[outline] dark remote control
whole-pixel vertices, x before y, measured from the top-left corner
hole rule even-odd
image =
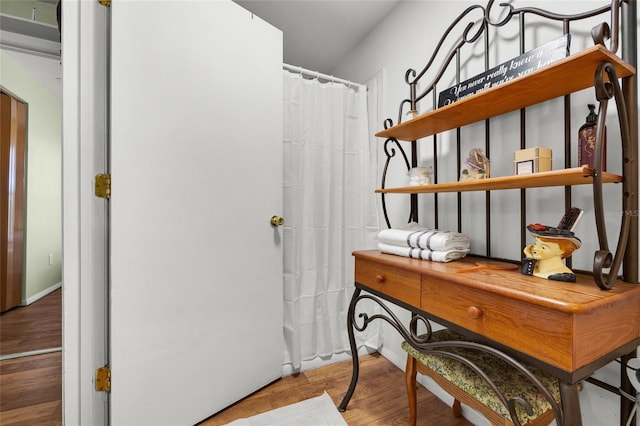
[[[576,207],[570,207],[562,218],[557,228],[560,229],[566,229],[572,231],[580,218],[584,212],[582,210]]]

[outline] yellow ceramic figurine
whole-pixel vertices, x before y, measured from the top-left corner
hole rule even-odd
[[[566,229],[556,228],[538,224],[528,225],[527,228],[535,238],[535,243],[526,246],[523,251],[526,257],[523,262],[523,274],[527,275],[531,275],[552,280],[561,281],[576,282],[576,277],[572,270],[566,266],[562,260],[572,255],[573,252],[581,246],[581,242],[570,230]]]

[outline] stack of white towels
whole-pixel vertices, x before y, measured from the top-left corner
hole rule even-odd
[[[442,262],[447,262],[465,257],[469,251],[470,243],[470,239],[467,235],[460,233],[425,228],[414,222],[402,228],[390,229],[380,231],[378,235],[379,241],[378,248],[384,253],[392,254],[402,256]]]

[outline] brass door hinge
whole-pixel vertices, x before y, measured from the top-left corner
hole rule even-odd
[[[98,0],[99,4],[103,6],[110,7],[111,5],[111,0]]]
[[[100,198],[109,199],[111,195],[111,176],[108,174],[99,174],[95,176],[95,195]]]
[[[106,366],[97,369],[95,379],[95,391],[111,392],[111,378],[110,367]]]

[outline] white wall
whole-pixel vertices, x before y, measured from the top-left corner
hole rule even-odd
[[[472,1],[402,1],[333,71],[334,75],[354,81],[367,81],[370,77],[384,68],[384,116],[392,118],[396,124],[400,101],[409,97],[408,87],[404,82],[404,74],[410,67],[420,71],[425,65],[444,30]],[[519,235],[519,190],[495,191],[491,195],[492,225],[492,256],[520,259],[520,240],[512,235]],[[554,150],[553,169],[564,168],[563,148],[562,99],[529,108],[527,112],[527,146],[548,146]],[[513,151],[519,146],[519,113],[511,113],[491,121],[492,149],[489,155],[492,162],[492,174],[496,176],[512,174]],[[573,264],[575,268],[590,270],[594,252],[598,247],[597,238],[593,231],[594,220],[590,186],[573,189],[573,204],[585,210],[585,214],[574,232],[583,240],[583,247],[574,253]],[[618,398],[586,383],[581,395],[584,425],[609,425],[619,422]],[[528,221],[555,225],[564,212],[563,188],[531,190],[527,192],[527,217]],[[466,216],[462,231],[471,235],[473,252],[483,254],[485,250],[484,193],[463,193],[463,210],[475,212]],[[518,55],[517,26],[510,24],[500,29],[499,41],[490,46],[491,67]],[[529,5],[561,13],[574,13],[602,6],[604,1],[515,1],[511,3],[516,7]],[[457,179],[455,152],[450,143],[455,141],[450,133],[440,136],[439,153],[440,182]],[[609,171],[620,172],[620,142],[615,103],[610,102],[608,118]],[[561,25],[539,25],[534,18],[528,21],[526,51],[562,35]],[[571,124],[575,137],[588,112],[586,104],[595,102],[595,90],[589,89],[575,94],[572,99]],[[572,26],[571,52],[575,53],[591,45],[590,29],[604,18],[587,20]],[[403,369],[406,355],[400,348],[401,338],[392,328],[386,327],[383,354]],[[456,195],[440,194],[439,228],[456,230],[456,214],[442,214],[456,210]],[[397,195],[387,199],[392,226],[401,226],[408,217],[408,197]],[[484,125],[470,125],[462,130],[463,155],[471,148],[484,146]],[[471,77],[483,69],[483,62],[476,55],[479,50],[474,48],[471,55],[463,56],[463,62],[469,62],[460,80]],[[421,224],[433,227],[432,196],[420,195]],[[620,217],[610,213],[607,225],[610,247],[615,248]],[[432,139],[420,141],[419,165],[430,165]],[[606,205],[617,210],[621,204],[620,191],[608,187],[605,191]],[[598,372],[597,376],[617,385],[617,365],[613,364]],[[399,167],[392,169],[387,186],[402,185],[406,170]],[[577,167],[577,142],[572,164]],[[408,313],[400,312],[400,317],[408,321]],[[430,94],[422,104],[430,106]],[[500,9],[497,1],[494,7],[496,16]],[[475,422],[483,422],[475,417],[468,417]],[[420,112],[432,109],[421,107]],[[379,138],[380,150],[384,141]],[[378,123],[379,131],[384,124]]]

